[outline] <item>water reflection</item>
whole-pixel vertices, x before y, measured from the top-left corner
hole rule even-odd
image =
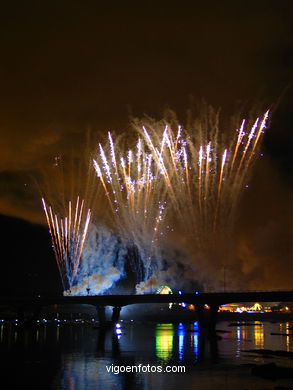
[[[184,344],[185,332],[184,325],[181,323],[179,323],[177,332],[178,336],[178,355],[179,361],[181,361],[183,357],[184,348]]]
[[[264,328],[263,324],[259,321],[255,321],[249,324],[241,323],[236,328],[236,356],[238,359],[241,355],[241,350],[245,349],[245,345],[253,340],[253,348],[264,349]]]
[[[285,323],[286,329],[286,335],[287,333],[286,340],[286,351],[289,352],[290,350],[290,342],[292,339],[290,341],[290,336],[291,338],[290,334],[293,334],[290,331],[290,323],[288,322]]]
[[[120,346],[119,339],[121,336],[121,329],[120,332],[116,333],[117,331],[117,329],[115,333],[114,331],[112,334],[112,356],[115,357],[119,357],[120,355]]]
[[[241,338],[242,340],[246,340],[249,339],[248,334],[248,329],[244,326],[242,326],[241,329]]]
[[[62,368],[56,379],[55,385],[52,389],[77,390],[86,390],[93,389],[97,390],[112,389],[122,389],[124,380],[123,376],[115,374],[112,360],[108,359],[97,360],[92,358],[92,356],[87,356],[84,355],[80,356],[64,356],[62,363]],[[107,367],[110,369],[108,373]]]
[[[0,342],[1,344],[3,340],[3,336],[4,324],[1,324],[0,329]]]
[[[97,337],[97,353],[99,354],[103,354],[105,351],[105,345],[106,329],[100,328],[102,329],[99,329]]]
[[[185,350],[187,353],[189,358],[193,355],[196,361],[198,360],[199,354],[199,341],[198,322],[194,322],[193,324],[187,324],[179,323],[178,325],[170,324],[157,324],[155,332],[156,342],[156,357],[162,360],[167,361],[176,356],[180,363],[184,358]]]
[[[241,349],[241,328],[242,327],[238,326],[236,331],[237,341],[236,357],[239,358]]]
[[[173,324],[158,324],[157,323],[155,332],[156,356],[160,359],[165,360],[169,360],[172,356],[173,348],[174,326]]]
[[[292,350],[292,327],[290,323],[288,322],[283,323],[279,324],[279,331],[280,333],[279,340],[285,339],[286,347],[286,351],[289,352]],[[282,336],[285,335],[287,336]]]
[[[194,354],[196,359],[198,359],[199,347],[199,334],[200,333],[196,332],[194,333],[193,334],[193,348]]]
[[[260,321],[255,321],[254,324],[255,324],[254,329],[254,337],[255,347],[262,349],[264,348],[264,330],[263,326]]]
[[[218,325],[218,328],[231,331],[227,333],[221,332],[222,340],[206,340],[198,331],[198,323],[160,324],[122,324],[112,329],[95,329],[86,326],[52,325],[46,324],[38,327],[24,328],[12,324],[0,326],[1,352],[14,370],[22,368],[23,374],[21,380],[27,384],[36,375],[40,376],[35,382],[41,390],[49,388],[40,385],[44,377],[50,385],[50,390],[69,390],[130,389],[134,388],[145,389],[167,388],[198,389],[210,389],[216,386],[203,388],[200,379],[207,362],[210,368],[215,361],[220,364],[227,361],[233,365],[237,356],[237,364],[255,362],[255,356],[247,355],[242,351],[255,348],[263,348],[277,350],[293,351],[292,338],[284,334],[291,334],[290,323],[276,324],[254,322],[250,327],[245,323],[230,329],[228,323]],[[155,366],[160,365],[186,365],[189,375],[173,375],[146,373],[114,373],[114,367],[123,366],[138,366],[138,364]],[[252,388],[243,385],[228,388]],[[284,335],[272,335],[271,332],[278,332]],[[207,372],[205,381],[210,380]],[[170,388],[165,385],[170,382]],[[202,374],[198,375],[198,368]],[[46,374],[50,368],[50,373]]]

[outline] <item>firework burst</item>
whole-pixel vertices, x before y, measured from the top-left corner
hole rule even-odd
[[[37,182],[42,198],[42,204],[48,226],[54,253],[60,274],[64,290],[69,290],[74,282],[82,256],[93,212],[97,211],[97,198],[99,198],[99,189],[96,184],[95,172],[92,166],[91,160],[90,141],[89,136],[84,149],[84,156],[76,151],[70,151],[62,155],[57,153],[52,162],[42,172]]]
[[[219,135],[218,113],[209,114],[209,121],[203,121],[194,122],[187,133],[176,121],[170,122],[165,121],[155,122],[148,118],[144,120],[134,120],[134,126],[148,147],[164,182],[173,213],[181,223],[181,227],[187,236],[196,242],[197,250],[206,251],[218,251],[228,244],[228,240],[235,221],[235,211],[243,189],[246,185],[252,165],[255,159],[262,135],[266,126],[268,115],[268,110],[262,118],[258,118],[250,124],[243,120],[240,127],[235,134],[223,142]]]
[[[72,286],[80,261],[91,217],[91,209],[84,210],[84,201],[78,197],[74,205],[69,200],[67,214],[60,217],[54,212],[51,206],[47,206],[43,197],[42,202],[51,237],[52,245],[61,277],[64,289],[67,290]]]
[[[132,243],[138,248],[141,257],[145,265],[145,274],[148,275],[151,271],[151,264],[152,258],[155,254],[159,238],[164,234],[164,220],[166,209],[166,192],[164,188],[164,183],[160,180],[161,168],[159,165],[154,163],[152,154],[148,151],[145,144],[140,137],[138,139],[136,145],[133,149],[124,150],[115,143],[110,133],[108,133],[108,141],[105,146],[99,145],[97,156],[93,161],[94,166],[96,173],[102,184],[112,212],[112,218],[115,226],[118,232],[127,242]]]

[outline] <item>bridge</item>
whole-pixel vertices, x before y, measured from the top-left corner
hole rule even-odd
[[[200,329],[212,331],[215,327],[219,306],[228,303],[259,302],[293,302],[293,291],[247,291],[245,292],[217,292],[185,294],[154,294],[132,295],[98,295],[76,296],[38,296],[34,298],[18,297],[0,297],[0,307],[8,307],[13,308],[17,311],[19,318],[23,318],[25,309],[30,309],[33,313],[33,317],[37,318],[42,308],[46,306],[74,304],[78,305],[82,304],[91,305],[96,307],[100,324],[106,323],[105,308],[108,306],[113,307],[111,323],[118,322],[121,309],[126,306],[134,304],[167,303],[179,303],[183,302],[194,305]],[[204,309],[205,304],[209,306],[208,315]]]

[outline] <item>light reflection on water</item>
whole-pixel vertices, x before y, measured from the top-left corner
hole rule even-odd
[[[235,327],[237,332],[232,333],[231,337],[232,339],[235,333],[236,339],[237,340],[236,347],[236,358],[241,358],[241,351],[246,348],[247,345],[253,344],[251,348],[260,349],[264,349],[264,345],[265,333],[264,325],[259,321],[254,321],[251,323],[247,324],[239,322],[239,325]]]
[[[156,356],[160,359],[167,361],[171,358],[173,350],[174,327],[174,325],[172,324],[157,324],[156,327],[156,335],[155,333],[156,341]]]
[[[262,325],[260,321],[255,321],[254,332],[254,337],[255,347],[261,349],[265,348],[264,347],[264,332],[263,323]]]
[[[251,377],[247,374],[240,376],[222,367],[239,365],[245,363],[267,363],[271,361],[292,367],[293,363],[291,359],[273,360],[265,359],[261,356],[249,354],[244,350],[259,349],[284,350],[293,352],[293,339],[289,328],[291,323],[274,324],[266,322],[262,323],[256,321],[249,324],[242,323],[237,326],[229,326],[228,322],[219,323],[217,328],[222,330],[219,341],[205,339],[199,334],[197,322],[193,323],[144,324],[140,323],[121,323],[111,332],[94,329],[90,326],[45,324],[37,327],[25,328],[11,324],[1,324],[0,329],[1,352],[6,358],[7,372],[21,369],[22,376],[13,380],[19,380],[21,384],[28,384],[33,377],[39,389],[61,390],[138,389],[174,388],[207,390],[214,388],[220,389],[247,388],[255,381],[260,384],[256,389],[261,387],[263,380]],[[130,373],[117,375],[113,370],[115,366],[126,365],[132,366],[141,364],[146,365],[186,365],[186,374]],[[288,335],[271,335],[272,331]],[[47,387],[39,384],[46,379]],[[112,368],[108,373],[106,366]]]
[[[198,356],[198,352],[199,340],[199,335],[198,333],[194,333],[193,336],[193,351],[196,358],[197,360]]]
[[[186,324],[180,323],[177,325],[171,323],[169,324],[156,324],[156,329],[155,333],[156,341],[156,355],[158,359],[165,361],[169,361],[173,357],[174,353],[174,348],[177,348],[177,353],[178,361],[180,362],[183,360],[185,347],[188,352],[189,350],[189,355],[193,353],[196,361],[198,357],[199,332],[198,331],[198,323],[194,321],[194,324]],[[188,343],[189,341],[189,345],[185,345]]]
[[[184,349],[184,342],[185,332],[184,325],[181,323],[179,323],[178,328],[177,335],[178,333],[178,357],[179,361],[181,361],[183,357]]]

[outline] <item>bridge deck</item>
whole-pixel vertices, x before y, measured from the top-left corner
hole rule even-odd
[[[251,292],[220,292],[176,295],[178,294],[167,294],[169,295],[159,294],[129,295],[106,295],[84,296],[58,296],[29,298],[27,297],[0,297],[0,305],[37,305],[44,306],[56,304],[87,304],[97,306],[125,306],[133,304],[162,303],[177,303],[184,302],[194,304],[214,304],[219,305],[229,303],[256,302],[293,302],[293,291],[255,291]]]

